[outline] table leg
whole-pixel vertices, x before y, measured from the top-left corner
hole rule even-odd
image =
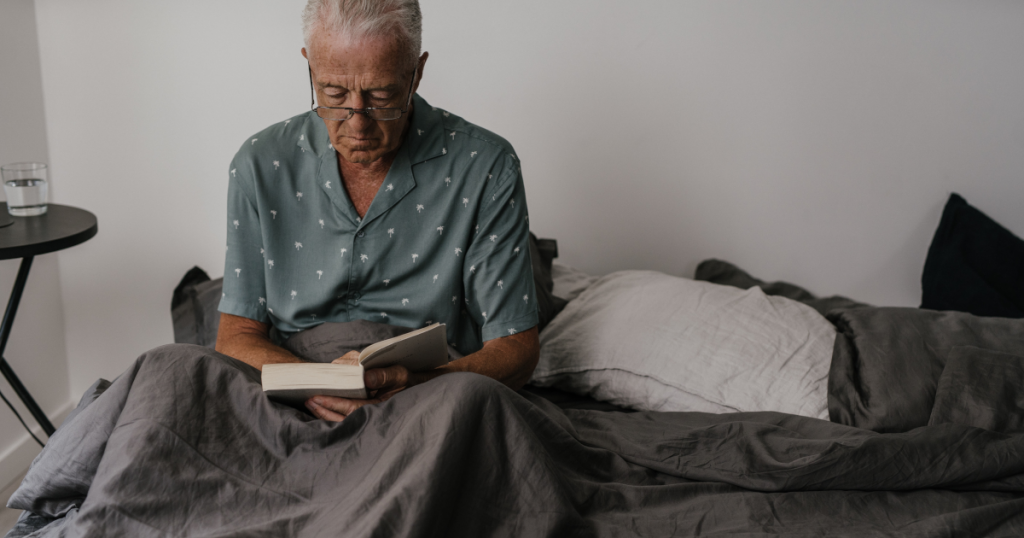
[[[21,297],[23,292],[34,257],[23,257],[7,306],[3,319],[0,323],[0,371],[48,436],[54,434],[55,428],[13,371],[3,356]]]

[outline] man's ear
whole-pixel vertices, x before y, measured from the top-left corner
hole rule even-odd
[[[418,61],[417,73],[418,77],[416,81],[413,90],[414,94],[417,90],[419,85],[422,80],[424,72],[425,65],[429,56],[429,52],[424,52],[421,56]]]
[[[302,56],[308,60],[309,59],[307,53],[307,51],[305,47],[304,46],[301,50],[301,52]]]

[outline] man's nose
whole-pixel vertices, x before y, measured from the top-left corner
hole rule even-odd
[[[347,121],[351,130],[362,131],[368,130],[376,123],[364,113],[356,112]]]

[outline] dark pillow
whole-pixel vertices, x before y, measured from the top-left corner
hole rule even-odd
[[[954,192],[949,198],[929,250],[922,275],[922,308],[937,310],[954,310],[985,316],[1024,318],[1024,241],[969,204]]]
[[[1002,432],[1024,431],[1024,356],[1004,353],[973,347],[956,347],[951,352],[939,380],[929,425],[942,424],[958,424]]]
[[[171,307],[175,342],[201,345],[213,349],[215,346],[220,315],[218,308],[222,292],[222,278],[211,280],[205,272],[198,267],[193,267],[186,274],[174,290]],[[530,252],[535,283],[540,331],[566,306],[567,300],[553,296],[552,262],[558,255],[556,239],[537,239],[532,232],[530,238]]]
[[[539,321],[538,330],[542,330],[567,304],[566,300],[553,295],[553,286],[552,269],[553,259],[558,258],[557,242],[553,239],[538,239],[531,231],[530,236],[530,252],[536,291],[536,300]]]
[[[175,342],[200,345],[213,349],[215,345],[220,316],[218,308],[222,293],[222,277],[212,281],[200,267],[194,267],[187,272],[173,292],[171,308]]]

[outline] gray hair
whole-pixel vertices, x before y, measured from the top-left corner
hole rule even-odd
[[[372,38],[385,36],[398,38],[407,48],[413,62],[419,57],[421,48],[422,18],[418,0],[308,0],[302,15],[304,43],[309,50],[312,36],[318,28],[329,30],[353,39],[364,38]]]

